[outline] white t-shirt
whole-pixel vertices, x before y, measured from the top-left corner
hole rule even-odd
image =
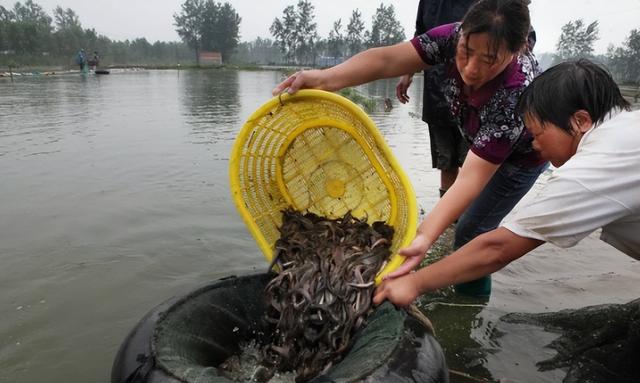
[[[560,247],[571,247],[595,230],[602,228],[601,239],[634,258],[640,259],[640,111],[628,112],[624,111],[614,115],[600,125],[588,131],[582,138],[575,155],[562,166],[554,171],[537,197],[520,207],[501,225],[517,235],[549,242]]]

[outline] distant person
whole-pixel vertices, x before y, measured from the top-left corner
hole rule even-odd
[[[531,51],[529,2],[525,0],[480,0],[471,7],[462,21],[437,27],[406,42],[390,46],[369,49],[354,56],[343,63],[325,70],[304,70],[294,74],[274,88],[274,95],[286,90],[293,93],[302,88],[334,90],[365,83],[378,79],[395,77],[425,69],[444,63],[448,69],[442,88],[451,108],[453,120],[470,147],[462,167],[454,183],[421,223],[411,244],[398,252],[407,258],[402,266],[386,276],[390,278],[402,276],[420,264],[429,249],[450,224],[457,219],[454,247],[458,248],[482,233],[493,230],[529,190],[548,165],[532,147],[533,138],[527,131],[521,118],[516,112],[516,104],[521,93],[539,72],[536,60]],[[483,276],[480,280],[457,286],[455,291],[474,296],[490,296],[491,278]]]
[[[89,65],[91,69],[95,71],[99,64],[99,56],[97,51],[94,51],[91,60],[89,60]]]
[[[80,71],[83,71],[85,67],[87,61],[86,54],[83,48],[77,54],[76,58],[76,62],[79,66]]]
[[[449,112],[450,108],[441,89],[446,77],[446,64],[438,64],[424,71],[423,101],[422,120],[428,124],[432,167],[440,170],[440,185],[439,192],[441,197],[454,182],[468,150],[468,145],[462,137],[453,118]],[[414,36],[418,36],[437,26],[462,20],[465,14],[473,3],[478,0],[420,0],[418,7]],[[409,101],[408,90],[412,82],[413,74],[408,74],[401,77],[396,88],[396,94],[399,101],[404,104]]]
[[[384,108],[385,112],[389,112],[393,109],[393,105],[391,99],[387,97],[385,97],[384,100]]]
[[[557,168],[537,196],[517,210],[501,227],[479,236],[452,254],[433,264],[399,278],[384,281],[377,289],[374,302],[379,304],[386,299],[398,305],[408,305],[423,293],[450,285],[473,280],[497,271],[546,242],[565,248],[573,246],[595,230],[602,229],[600,238],[627,255],[640,261],[640,157],[640,110],[630,111],[630,104],[623,97],[616,83],[605,69],[587,60],[561,63],[549,69],[532,82],[522,94],[517,111],[525,120],[527,128],[534,137],[533,146]]]

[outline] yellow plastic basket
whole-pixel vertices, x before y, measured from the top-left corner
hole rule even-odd
[[[270,100],[251,115],[237,136],[230,159],[230,183],[235,204],[241,215],[265,256],[270,262],[273,255],[273,247],[280,234],[278,229],[282,222],[282,210],[291,207],[298,211],[308,211],[331,219],[341,217],[349,210],[357,218],[366,217],[369,223],[384,221],[395,228],[395,233],[391,248],[393,256],[378,275],[376,282],[380,281],[383,275],[397,268],[403,261],[403,257],[397,254],[398,249],[406,245],[414,238],[417,224],[417,209],[413,188],[372,120],[356,105],[340,95],[318,90],[302,90],[293,95],[283,94]]]

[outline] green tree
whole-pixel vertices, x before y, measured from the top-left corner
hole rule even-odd
[[[623,47],[617,47],[612,44],[610,44],[607,49],[606,57],[607,63],[607,67],[610,71],[615,80],[619,82],[625,82],[626,73],[628,72],[627,64],[626,53]]]
[[[295,59],[295,55],[298,38],[297,37],[297,15],[293,6],[287,6],[283,11],[282,20],[275,18],[275,19],[270,27],[270,31],[276,42],[280,48],[288,64],[290,63]]]
[[[364,46],[364,40],[365,26],[360,11],[357,9],[352,12],[352,14],[347,27],[346,43],[347,47],[348,55],[351,56],[363,50]]]
[[[27,0],[24,5],[19,2],[15,3],[13,10],[15,22],[10,24],[13,28],[10,28],[9,35],[9,39],[12,49],[18,53],[22,53],[41,54],[48,49],[52,30],[51,17],[47,15],[40,5],[36,4],[31,0]]]
[[[174,14],[174,24],[176,27],[176,31],[183,41],[191,48],[195,51],[196,62],[199,64],[199,56],[201,48],[202,29],[205,6],[204,0],[186,0],[181,7],[181,14]]]
[[[607,54],[607,65],[614,76],[619,82],[640,84],[640,30],[633,29],[621,47],[609,46]]]
[[[237,46],[239,41],[239,26],[241,19],[232,6],[227,3],[223,4],[210,0],[187,0],[182,5],[181,13],[174,16],[176,30],[183,41],[195,51],[196,59],[199,65],[199,55],[202,50],[210,50],[220,52],[224,61],[229,56]]]
[[[314,46],[314,52],[318,55],[330,56],[331,55],[329,47],[329,41],[328,39],[318,38],[315,43]],[[318,63],[314,63],[314,65],[316,64]]]
[[[345,40],[342,31],[342,23],[341,19],[334,22],[332,30],[330,31],[327,43],[328,45],[328,52],[330,56],[335,57],[343,57],[344,53]]]
[[[54,15],[55,25],[57,30],[74,29],[81,29],[81,24],[78,16],[72,9],[68,8],[66,10],[59,6],[58,5],[54,11]]]
[[[298,10],[297,27],[297,46],[296,55],[298,59],[298,62],[306,63],[315,62],[316,55],[315,48],[316,41],[318,40],[317,25],[314,21],[315,17],[314,12],[314,7],[309,0],[299,0],[297,6]]]
[[[628,68],[627,77],[628,81],[634,82],[636,84],[640,84],[640,30],[634,28],[630,33],[628,37],[625,42],[625,51],[627,56],[628,64]]]
[[[278,45],[272,40],[258,37],[253,41],[240,43],[236,52],[233,58],[235,63],[250,64],[268,64],[283,63],[283,58]]]
[[[152,47],[146,38],[138,38],[130,42],[130,48],[135,54],[133,58],[137,62],[148,62],[151,57]]]
[[[226,60],[238,45],[239,39],[239,27],[241,19],[232,6],[228,3],[222,4],[209,0],[205,3],[202,28],[202,48],[206,50],[221,52],[224,61]]]
[[[73,55],[79,48],[89,48],[85,36],[85,32],[82,28],[78,15],[72,10],[68,8],[66,10],[58,6],[54,11],[55,30],[53,34],[53,40],[55,41],[58,53],[69,56]]]
[[[9,34],[10,26],[13,21],[14,17],[12,13],[4,7],[0,5],[0,51],[8,51],[10,48],[9,41]]]
[[[84,32],[84,42],[88,49],[96,50],[96,44],[98,40],[98,35],[94,28],[90,28],[92,29],[85,29]]]
[[[187,44],[157,42],[152,45],[144,39],[136,39],[132,41],[112,41],[105,36],[98,35],[94,29],[83,29],[78,15],[71,9],[56,8],[50,17],[39,5],[30,0],[23,3],[17,2],[11,10],[0,5],[0,67],[12,63],[29,66],[54,65],[71,65],[76,51],[81,48],[87,49],[89,56],[93,50],[99,51],[102,64],[162,64],[191,61],[186,58],[192,54]]]
[[[110,45],[109,50],[109,56],[113,63],[122,64],[120,65],[126,64],[130,64],[133,62],[129,58],[129,41],[127,40],[125,41],[115,41]]]
[[[593,53],[593,45],[599,37],[598,21],[595,21],[586,26],[581,18],[577,20],[571,21],[564,25],[561,30],[561,35],[557,44],[557,50],[555,58],[556,63],[572,59],[583,57],[591,57]]]
[[[99,49],[103,47],[98,45],[99,37],[94,29],[83,29],[78,15],[70,8],[64,9],[58,5],[53,12],[53,18],[55,27],[52,36],[52,40],[55,51],[60,57],[66,57],[69,63],[79,49],[86,49],[89,57],[92,51],[98,51],[104,54],[105,52]]]
[[[113,63],[111,53],[113,42],[107,37],[103,35],[98,35],[93,45],[91,45],[93,49],[99,52],[100,56],[101,65],[109,63]]]
[[[282,19],[276,18],[270,27],[270,31],[280,47],[282,52],[289,63],[293,62],[297,64],[302,63],[308,63],[315,60],[316,53],[315,46],[318,38],[317,29],[317,25],[314,21],[314,7],[309,0],[299,0],[296,8],[289,6],[284,9]]]
[[[155,41],[150,47],[149,54],[151,55],[143,62],[148,63],[153,63],[166,65],[167,64],[176,65],[174,64],[179,63],[188,57],[190,58],[192,53],[184,43],[178,42],[167,42]]]
[[[372,19],[372,27],[371,32],[365,34],[365,38],[369,47],[375,47],[393,45],[405,40],[405,36],[404,29],[401,25],[400,21],[396,18],[395,11],[393,5],[386,6],[382,3],[381,3]]]

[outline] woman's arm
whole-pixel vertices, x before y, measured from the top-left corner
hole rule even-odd
[[[407,257],[404,263],[395,271],[387,275],[387,278],[393,278],[404,275],[413,269],[421,262],[429,248],[451,223],[460,216],[482,191],[500,165],[494,164],[481,158],[470,150],[454,183],[418,227],[417,235],[410,245],[400,250],[400,254]]]
[[[378,79],[396,77],[428,68],[410,42],[404,42],[391,46],[369,49],[354,56],[339,65],[323,70],[311,70],[298,72],[288,78],[273,89],[273,94],[276,95],[286,90],[290,93],[294,93],[300,89],[310,88],[334,91],[347,87],[367,83]]]
[[[505,228],[501,227],[477,237],[455,252],[439,261],[415,272],[402,277],[383,281],[377,289],[374,298],[374,303],[378,304],[387,299],[396,305],[405,306],[410,304],[420,295],[426,292],[452,285],[474,280],[499,270],[508,264],[544,243],[540,240],[519,236]]]
[[[417,231],[426,236],[432,243],[443,233],[445,229],[465,211],[482,191],[499,167],[499,164],[495,164],[481,158],[469,150],[467,156],[459,173],[454,183],[447,191],[431,212],[425,218]]]

